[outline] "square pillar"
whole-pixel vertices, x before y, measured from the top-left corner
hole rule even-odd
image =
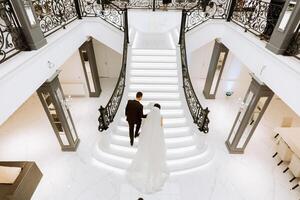
[[[21,25],[22,29],[23,32],[30,50],[35,50],[40,48],[47,44],[47,42],[44,36],[40,27],[39,22],[34,11],[34,9],[31,0],[13,0],[11,1],[16,12],[16,14]]]
[[[58,71],[53,76],[44,83],[37,91],[39,97],[46,113],[55,133],[61,147],[62,151],[76,151],[79,143],[79,140],[71,114],[65,100],[64,96],[58,77]]]
[[[89,38],[79,49],[79,51],[86,80],[90,97],[99,97],[101,93],[101,89],[99,76],[97,66],[92,40],[92,38]]]
[[[227,57],[229,52],[228,48],[224,46],[220,41],[219,43],[216,39],[214,46],[212,55],[206,80],[203,92],[205,98],[208,99],[215,99],[215,98],[219,84]]]
[[[269,88],[253,76],[252,81],[246,94],[239,112],[238,113],[231,130],[228,138],[225,143],[230,153],[237,154],[243,154],[245,149],[253,134],[267,107],[269,104],[274,94]]]
[[[277,24],[271,36],[271,38],[269,42],[266,46],[266,48],[276,54],[282,54],[285,52],[297,30],[297,28],[300,24],[300,1],[298,0],[296,1],[286,0],[286,2],[283,9],[281,13]]]

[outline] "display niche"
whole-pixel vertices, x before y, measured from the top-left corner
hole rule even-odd
[[[53,128],[58,140],[61,147],[62,151],[76,151],[79,143],[79,139],[75,128],[74,123],[63,93],[58,77],[59,72],[57,72],[49,79],[39,88],[37,92],[46,113]]]

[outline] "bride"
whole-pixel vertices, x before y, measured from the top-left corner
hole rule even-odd
[[[148,114],[142,127],[141,133],[139,137],[139,141],[138,148],[137,152],[130,166],[127,171],[127,177],[130,183],[140,191],[144,193],[152,193],[161,190],[163,186],[169,175],[169,172],[166,165],[166,151],[164,139],[163,124],[163,120],[160,111],[160,104],[154,104]]]

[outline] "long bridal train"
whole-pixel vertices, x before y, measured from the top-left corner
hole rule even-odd
[[[197,128],[194,124],[188,109],[183,91],[182,84],[180,53],[179,49],[171,48],[150,49],[141,45],[133,48],[130,44],[129,48],[127,72],[126,73],[126,86],[123,98],[117,114],[113,122],[107,132],[101,133],[101,139],[93,153],[94,163],[123,174],[128,168],[137,150],[140,141],[137,137],[133,147],[130,146],[128,132],[128,125],[125,118],[124,109],[128,99],[134,99],[136,91],[141,91],[144,93],[142,103],[144,106],[144,113],[149,112],[148,106],[150,102],[158,102],[162,107],[161,111],[164,121],[165,142],[167,151],[166,155],[167,165],[171,175],[186,173],[200,169],[211,161],[215,155],[212,150],[205,142],[205,137]],[[139,40],[143,40],[143,33],[139,33]],[[168,37],[176,34],[168,31]]]

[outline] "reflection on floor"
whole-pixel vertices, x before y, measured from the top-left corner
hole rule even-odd
[[[92,164],[91,159],[91,152],[97,140],[101,139],[101,135],[97,130],[98,108],[100,104],[105,104],[114,86],[115,81],[102,80],[102,94],[100,98],[73,98],[70,102],[72,115],[81,141],[77,152],[73,153],[61,152],[57,141],[37,96],[33,96],[4,124],[0,128],[0,160],[35,160],[43,172],[44,176],[34,195],[32,200],[136,200],[139,196],[143,196],[145,200],[189,200],[193,199],[202,200],[270,200],[295,200],[300,198],[300,188],[290,192],[290,188],[296,183],[289,183],[290,173],[283,174],[284,165],[276,167],[277,160],[271,159],[274,151],[271,127],[278,126],[282,104],[280,100],[274,100],[254,135],[244,155],[229,155],[224,144],[236,115],[238,106],[236,97],[219,99],[208,101],[203,100],[201,92],[203,81],[195,82],[195,88],[200,98],[211,110],[210,116],[211,120],[210,132],[207,136],[207,141],[215,150],[216,154],[214,159],[209,165],[194,173],[181,176],[171,177],[161,192],[145,196],[140,194],[126,182],[125,178]]]

